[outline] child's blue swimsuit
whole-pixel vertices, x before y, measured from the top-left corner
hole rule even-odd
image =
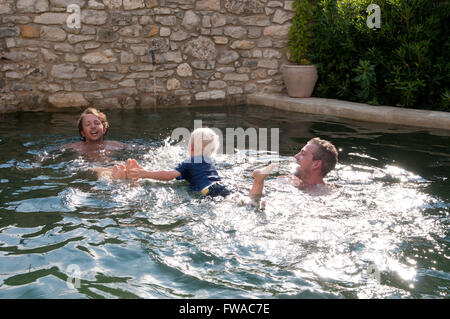
[[[211,160],[211,159],[200,156],[195,156],[183,162],[174,169],[181,174],[177,179],[179,180],[186,179],[190,184],[190,188],[194,191],[202,191],[203,194],[207,196],[226,196],[232,193],[226,188],[226,187],[217,183],[221,180]]]

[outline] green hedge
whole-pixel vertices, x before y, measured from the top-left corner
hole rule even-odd
[[[450,18],[450,1],[434,0],[322,0],[316,1],[296,0],[297,16],[293,18],[294,25],[290,34],[290,51],[295,52],[294,44],[305,46],[305,31],[308,35],[308,45],[306,56],[311,62],[317,65],[319,77],[313,96],[342,99],[377,105],[389,105],[416,108],[423,108],[450,111],[450,92],[449,85],[450,63],[450,49],[448,25]],[[366,22],[369,14],[366,10],[370,3],[376,3],[381,9],[381,29],[368,29]],[[311,21],[305,21],[305,8],[309,10],[312,5]],[[305,50],[296,47],[296,51],[303,54]],[[304,20],[299,21],[299,13]],[[299,28],[299,23],[304,25]]]

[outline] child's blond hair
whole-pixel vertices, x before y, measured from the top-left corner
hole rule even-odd
[[[192,146],[190,145],[194,144],[194,156],[200,156],[200,153],[204,157],[211,157],[216,153],[219,148],[219,137],[212,129],[208,128],[196,128],[191,134],[188,146],[189,151]]]

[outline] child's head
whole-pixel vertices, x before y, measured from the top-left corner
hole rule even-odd
[[[198,128],[193,131],[190,137],[188,146],[188,150],[191,156],[198,156],[202,155],[204,157],[211,157],[216,153],[219,148],[219,138],[217,134],[213,130],[209,128]]]

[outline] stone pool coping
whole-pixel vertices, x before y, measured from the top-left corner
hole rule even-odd
[[[260,105],[272,107],[288,111],[334,116],[361,121],[397,124],[429,128],[450,130],[450,112],[444,112],[424,110],[408,109],[398,107],[384,106],[377,106],[333,99],[317,98],[292,98],[283,94],[249,94],[246,99],[246,104],[251,105]]]

